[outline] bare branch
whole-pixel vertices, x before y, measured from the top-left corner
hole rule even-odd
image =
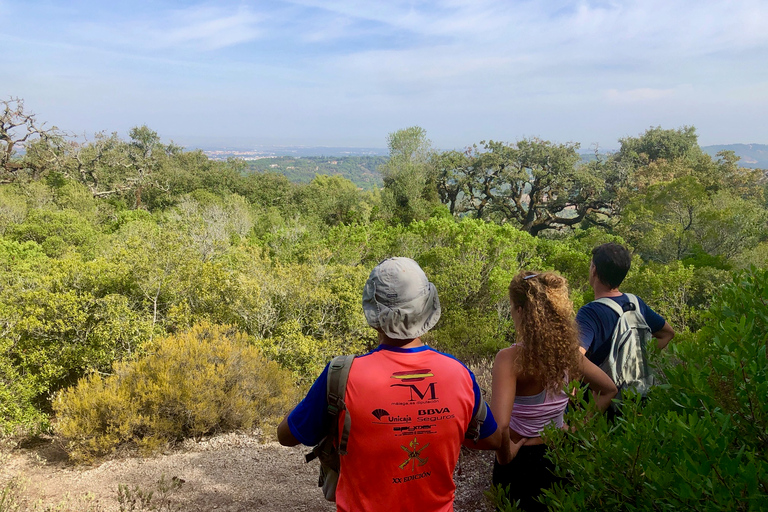
[[[24,163],[14,158],[18,148],[27,151],[29,144],[37,140],[58,135],[58,129],[54,127],[46,128],[44,123],[38,124],[34,113],[25,112],[23,99],[11,97],[7,100],[0,100],[0,173],[4,174],[1,182],[13,182],[19,170],[26,168]]]

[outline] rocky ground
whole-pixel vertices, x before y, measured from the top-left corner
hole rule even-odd
[[[49,441],[22,448],[6,449],[0,459],[0,512],[23,512],[35,510],[43,512],[107,512],[127,510],[251,512],[256,511],[335,511],[334,505],[325,501],[316,485],[318,462],[304,464],[305,448],[284,448],[275,443],[262,443],[256,435],[228,434],[197,443],[191,441],[171,452],[149,458],[126,456],[112,459],[90,467],[76,467],[68,463],[62,450]],[[483,495],[490,482],[492,454],[488,452],[474,452],[464,449],[455,476],[457,487],[455,511],[484,512],[492,510]],[[15,491],[19,508],[15,509],[3,504],[2,487],[12,479],[21,486]],[[123,486],[122,499],[117,498],[119,486]]]

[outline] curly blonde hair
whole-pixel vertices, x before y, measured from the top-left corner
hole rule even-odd
[[[520,321],[516,324],[516,337],[518,345],[522,348],[522,354],[518,361],[518,372],[523,375],[531,376],[541,381],[546,391],[552,393],[562,390],[565,378],[573,378],[579,375],[579,366],[581,355],[579,351],[578,329],[575,321],[572,302],[569,297],[567,279],[553,272],[536,273],[523,270],[513,278],[509,286],[509,294],[512,307],[521,307]]]

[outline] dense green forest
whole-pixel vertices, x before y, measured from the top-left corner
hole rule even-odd
[[[340,175],[354,183],[357,187],[367,190],[378,188],[382,186],[382,179],[377,170],[379,166],[386,162],[387,158],[380,156],[344,156],[318,157],[314,156],[296,157],[281,156],[247,161],[248,170],[260,172],[272,172],[281,174],[287,177],[290,181],[298,183],[309,183],[317,175]]]
[[[570,483],[546,497],[557,510],[671,510],[764,510],[768,504],[768,380],[768,209],[764,171],[741,168],[732,152],[710,157],[700,149],[694,128],[654,129],[621,140],[617,153],[582,163],[577,146],[530,138],[510,143],[483,140],[463,152],[434,152],[423,129],[414,126],[388,135],[390,157],[379,167],[384,187],[367,190],[340,176],[317,175],[308,183],[295,183],[274,171],[250,172],[243,161],[218,162],[166,143],[146,125],[132,129],[127,140],[105,133],[80,143],[42,126],[16,102],[10,101],[0,122],[0,430],[7,436],[30,436],[44,431],[61,437],[74,459],[89,460],[128,443],[149,450],[182,439],[234,429],[273,425],[333,355],[366,351],[377,343],[361,312],[361,289],[373,265],[390,254],[417,259],[438,290],[444,315],[425,341],[474,365],[484,365],[513,336],[506,293],[510,278],[521,269],[554,269],[568,278],[576,309],[592,298],[587,278],[591,247],[607,241],[625,242],[634,252],[633,267],[622,289],[639,294],[679,332],[669,351],[654,356],[662,380],[645,409],[632,408],[614,425],[576,409],[569,421],[584,426],[575,432],[551,432],[556,461]]]

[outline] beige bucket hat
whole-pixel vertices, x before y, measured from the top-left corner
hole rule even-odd
[[[373,269],[365,285],[363,293],[363,308],[366,319],[369,325],[384,332],[390,339],[413,339],[421,336],[434,327],[441,315],[441,309],[436,288],[427,278],[420,266],[412,258],[394,257],[383,261]]]

